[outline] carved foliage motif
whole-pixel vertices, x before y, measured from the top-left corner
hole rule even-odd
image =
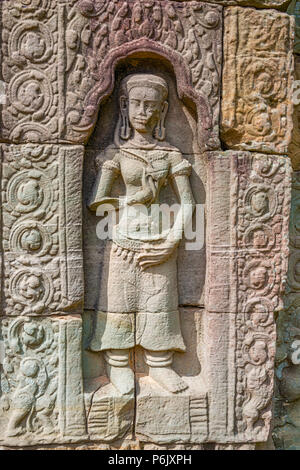
[[[223,94],[222,113],[223,111],[222,131],[224,140],[231,148],[257,150],[269,152],[286,153],[291,136],[292,122],[292,88],[291,84],[293,64],[292,46],[293,34],[293,19],[284,14],[276,12],[266,12],[236,7],[232,7],[225,10]]]
[[[198,3],[183,3],[163,1],[132,2],[115,0],[102,2],[80,1],[68,11],[68,29],[66,33],[67,57],[67,106],[68,138],[77,139],[81,138],[86,139],[91,131],[95,121],[100,100],[112,91],[113,83],[113,69],[111,63],[115,63],[129,52],[148,51],[163,55],[172,62],[179,61],[181,74],[187,71],[188,78],[184,79],[192,90],[196,102],[200,95],[202,100],[208,100],[204,127],[210,130],[211,145],[217,146],[219,103],[219,93],[221,54],[221,36],[222,30],[221,7]]]
[[[75,149],[76,156],[74,159],[74,148],[68,149],[52,145],[44,146],[29,144],[25,146],[3,146],[3,164],[2,187],[3,217],[4,224],[3,233],[4,269],[4,306],[3,313],[9,315],[38,315],[42,313],[56,313],[67,308],[76,307],[81,300],[82,294],[80,274],[81,264],[80,242],[81,238],[80,231],[74,232],[81,224],[81,197],[80,192],[73,201],[72,214],[69,213],[68,200],[65,195],[71,180],[74,188],[81,189],[80,174],[76,176],[70,174],[81,166],[82,152],[80,148]],[[74,271],[78,267],[77,280],[73,284]],[[74,169],[70,171],[70,164],[74,164]]]
[[[206,302],[208,331],[207,337],[210,338],[210,361],[218,365],[211,369],[211,400],[216,408],[219,402],[228,409],[228,416],[223,415],[221,420],[217,414],[209,421],[217,440],[224,443],[224,434],[240,442],[257,442],[267,440],[270,426],[274,376],[274,362],[276,334],[274,313],[282,307],[282,296],[286,281],[288,250],[287,238],[290,200],[290,163],[287,157],[265,155],[256,153],[227,151],[213,154],[209,157],[209,243],[207,279],[209,283]],[[219,336],[224,339],[223,347],[216,351],[215,344]],[[212,190],[219,185],[223,198]],[[225,376],[223,372],[225,359],[228,363]],[[213,386],[218,383],[219,391]],[[231,396],[235,396],[234,405]]]
[[[84,438],[85,432],[82,391],[81,373],[76,356],[80,351],[73,352],[80,346],[81,328],[81,320],[74,318],[70,320],[32,318],[24,316],[13,319],[6,319],[1,321],[2,331],[1,346],[5,356],[2,362],[1,375],[0,421],[2,430],[0,440],[5,443],[13,445],[27,445],[44,442],[58,442],[62,438],[76,441],[76,434]],[[70,359],[68,352],[72,354],[72,372],[68,367]],[[76,327],[76,340],[69,331]]]
[[[118,0],[97,2],[76,0],[61,2],[50,0],[42,2],[4,2],[3,10],[2,51],[2,78],[6,85],[7,98],[2,113],[2,137],[15,142],[56,142],[60,139],[79,143],[86,142],[96,122],[100,100],[112,91],[114,68],[120,59],[137,51],[148,51],[167,58],[172,64],[177,63],[177,70],[179,94],[196,102],[201,123],[199,130],[201,144],[211,148],[218,148],[219,91],[221,58],[222,7],[199,3],[186,3],[152,0],[145,3]]]
[[[43,1],[29,1],[4,2],[2,9],[2,58],[2,78],[6,84],[6,102],[2,115],[2,136],[13,141],[47,142],[57,140],[59,133],[59,121],[58,116],[59,94],[57,57],[58,45],[58,21],[56,0],[45,0]]]
[[[237,280],[237,296],[236,337],[236,355],[237,375],[236,406],[237,428],[251,439],[258,441],[267,439],[271,417],[271,402],[273,391],[273,376],[276,332],[273,312],[282,308],[281,298],[284,288],[287,269],[288,248],[286,238],[282,236],[288,231],[290,195],[288,189],[290,185],[290,174],[288,160],[283,157],[270,157],[257,154],[251,155],[243,154],[236,160],[238,180],[232,196],[236,201],[236,243],[238,251],[235,261]]]

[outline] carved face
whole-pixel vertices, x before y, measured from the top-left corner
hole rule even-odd
[[[252,288],[259,289],[263,288],[265,286],[267,279],[267,271],[265,267],[257,267],[257,268],[253,270],[250,274],[250,283]]]
[[[260,214],[264,214],[268,211],[269,207],[269,201],[268,196],[265,192],[261,191],[260,191],[252,195],[252,200],[251,204],[254,211]]]
[[[23,297],[28,300],[33,301],[38,301],[42,292],[41,280],[40,280],[38,276],[34,275],[25,275],[20,282],[19,287],[20,292]]]
[[[256,340],[252,345],[249,350],[249,355],[253,363],[259,365],[263,364],[266,361],[267,357],[266,343],[262,340]]]
[[[254,325],[258,325],[266,322],[268,318],[268,313],[262,305],[256,304],[253,309],[252,316],[253,321]]]
[[[258,229],[253,232],[253,246],[256,248],[260,248],[265,247],[268,241],[268,239],[263,230]]]
[[[36,376],[39,370],[39,367],[37,361],[34,359],[30,360],[26,360],[28,361],[21,363],[20,369],[22,373],[25,377],[30,377],[32,378]]]
[[[39,58],[44,54],[45,48],[45,42],[42,38],[41,36],[34,32],[29,32],[26,36],[22,45],[23,45],[23,52],[26,58],[30,59],[34,59]]]
[[[130,90],[128,100],[128,106],[129,120],[132,127],[137,131],[143,133],[148,133],[153,131],[159,120],[162,107],[162,102],[161,93],[153,87],[146,87],[135,87]]]

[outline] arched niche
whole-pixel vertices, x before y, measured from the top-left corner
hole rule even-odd
[[[98,72],[99,80],[87,95],[84,101],[84,113],[79,123],[73,126],[74,131],[85,134],[87,140],[93,131],[96,125],[97,119],[101,119],[101,115],[99,115],[99,109],[103,101],[109,97],[113,90],[115,85],[115,71],[120,63],[135,58],[153,58],[168,64],[176,77],[178,97],[186,104],[191,107],[195,107],[197,115],[197,122],[198,142],[200,149],[205,150],[215,146],[216,142],[213,136],[212,119],[212,111],[207,97],[201,92],[196,92],[192,84],[191,73],[182,57],[175,51],[170,52],[169,50],[160,44],[146,38],[143,38],[123,45],[112,50],[100,65]]]

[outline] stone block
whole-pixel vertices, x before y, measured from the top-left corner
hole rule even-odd
[[[4,285],[2,315],[21,315],[56,314],[62,312],[80,312],[83,300],[82,239],[82,228],[81,205],[83,150],[82,146],[66,146],[27,144],[19,146],[2,144],[1,150],[2,160],[2,200],[3,228],[2,238]]]
[[[293,106],[292,102],[293,64],[293,35],[294,19],[286,14],[273,11],[260,11],[248,8],[230,7],[225,10],[224,25],[224,58],[222,114],[221,134],[223,142],[230,148],[282,154],[286,153],[291,139]]]
[[[81,316],[72,316],[67,319],[60,317],[35,317],[21,316],[21,317],[1,319],[1,410],[0,415],[1,431],[0,442],[4,445],[18,447],[53,443],[78,442],[87,440],[85,418],[81,361]]]

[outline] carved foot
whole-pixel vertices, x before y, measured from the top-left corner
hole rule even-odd
[[[134,395],[135,381],[134,374],[129,365],[129,350],[107,350],[104,355],[107,366],[106,365],[108,377],[113,385],[119,392],[121,395],[129,397]]]
[[[119,392],[121,395],[129,397],[134,395],[135,382],[134,378],[134,374],[130,367],[118,367],[110,365],[107,365],[107,371],[110,381]]]
[[[6,437],[16,437],[21,435],[24,434],[24,429],[20,427],[21,428],[8,427],[5,434]]]
[[[149,367],[149,374],[160,386],[169,391],[173,393],[177,393],[182,391],[188,388],[188,386],[174,370],[170,367]]]

